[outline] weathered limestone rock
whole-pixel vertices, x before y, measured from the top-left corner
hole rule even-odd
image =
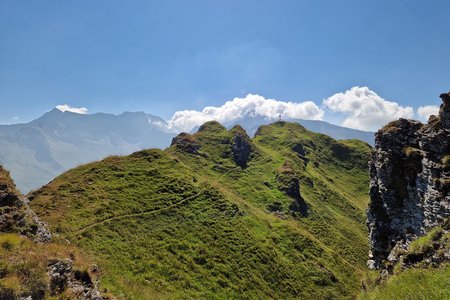
[[[377,132],[375,145],[370,165],[370,195],[371,201],[367,210],[369,233],[369,238],[371,249],[368,265],[373,268],[380,268],[388,261],[395,262],[398,258],[396,254],[399,249],[406,249],[411,241],[427,232],[431,228],[440,224],[450,216],[450,170],[448,161],[450,156],[450,94],[441,94],[443,102],[440,109],[439,116],[430,117],[428,124],[424,125],[416,121],[402,119],[390,123]]]
[[[38,242],[47,242],[51,240],[52,236],[46,224],[40,220],[34,212],[29,207],[29,200],[18,192],[7,171],[0,166],[0,232],[13,232],[25,235]],[[77,299],[101,300],[108,299],[102,296],[97,287],[97,283],[92,282],[90,275],[87,271],[74,270],[70,259],[64,260],[49,260],[48,269],[49,282],[48,287],[44,285],[22,295],[20,295],[20,299],[43,299],[49,294],[52,296],[58,296],[66,290],[70,289]],[[19,295],[15,295],[14,289],[1,289],[0,294],[0,299],[19,299]],[[92,267],[92,273],[98,272],[98,267]]]
[[[444,93],[440,95],[440,97],[443,102],[441,106],[440,107],[439,115],[441,120],[442,127],[447,128],[445,129],[450,129],[450,93]]]
[[[300,183],[299,179],[297,175],[289,164],[286,161],[282,168],[279,169],[276,176],[276,180],[278,189],[286,195],[294,199],[294,202],[290,206],[291,211],[300,213],[302,216],[306,216],[308,208],[306,203],[301,195],[300,188]]]
[[[109,299],[102,296],[97,287],[97,284],[92,281],[90,274],[86,271],[74,270],[72,262],[69,258],[65,260],[54,260],[49,263],[48,268],[48,274],[50,278],[49,290],[52,296],[57,296],[64,292],[65,290],[70,289],[77,299],[88,300],[104,300]]]
[[[28,236],[37,241],[43,242],[51,239],[51,235],[46,225],[41,221],[37,217],[31,210],[28,205],[28,200],[17,191],[13,182],[10,177],[8,172],[0,166],[0,232],[17,232]]]
[[[232,139],[232,149],[234,161],[238,165],[243,169],[247,167],[247,163],[250,158],[250,154],[252,150],[252,145],[251,140],[244,129],[241,126],[237,125],[230,130],[233,136]]]
[[[183,132],[176,136],[172,139],[171,146],[174,146],[183,151],[192,154],[199,154],[200,146],[200,144],[194,139],[193,135]]]

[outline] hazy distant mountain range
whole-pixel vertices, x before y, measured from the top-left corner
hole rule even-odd
[[[109,155],[120,155],[129,154],[135,151],[148,148],[165,148],[169,146],[172,139],[178,132],[169,128],[167,122],[159,117],[141,112],[127,112],[117,115],[101,113],[91,114],[79,114],[53,109],[34,121],[24,124],[0,125],[0,163],[9,170],[19,189],[23,192],[27,192],[45,184],[61,173],[78,165],[101,159]],[[336,139],[359,139],[373,145],[373,133],[341,127],[321,121],[299,120],[288,120],[298,122],[309,130],[329,135]],[[252,135],[260,125],[269,123],[267,119],[256,117],[247,117],[224,126],[230,127],[238,123]]]
[[[141,149],[154,147],[163,148],[169,145],[174,134],[168,130],[166,122],[161,118],[141,112],[127,112],[117,115],[99,113],[90,115],[65,112],[54,109],[28,124],[6,125],[0,126],[0,163],[9,170],[19,189],[24,192],[37,188],[53,179],[57,175],[80,164],[101,159],[108,155],[119,154],[128,154]]]

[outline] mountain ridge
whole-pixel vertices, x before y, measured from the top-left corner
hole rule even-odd
[[[286,297],[347,298],[358,293],[359,286],[358,280],[364,271],[367,250],[365,229],[363,223],[367,184],[364,179],[370,147],[366,143],[355,141],[339,142],[326,136],[308,131],[297,123],[280,122],[262,126],[257,137],[250,139],[239,126],[229,130],[216,122],[207,122],[193,135],[184,133],[177,136],[166,150],[147,149],[124,157],[114,156],[70,170],[29,196],[31,205],[38,216],[48,223],[55,234],[79,247],[97,262],[105,275],[102,281],[104,287],[119,297],[140,299],[160,297],[181,298]],[[356,182],[355,186],[345,189],[339,187],[344,182]],[[307,205],[306,214],[298,207],[299,202]],[[353,159],[361,163],[353,165]]]
[[[144,112],[125,112],[118,115],[105,113],[81,114],[54,108],[39,118],[28,123],[8,125],[0,125],[0,161],[10,172],[20,190],[26,192],[38,188],[63,172],[80,164],[98,160],[110,155],[124,155],[147,148],[164,148],[170,145],[170,141],[179,131],[172,129],[164,119]],[[323,121],[290,120],[304,125],[310,130],[330,135],[338,139],[356,138],[372,144],[374,134],[346,128],[330,124]],[[270,122],[263,118],[253,117],[237,120],[224,125],[230,129],[238,123],[252,136],[256,131],[257,127]]]

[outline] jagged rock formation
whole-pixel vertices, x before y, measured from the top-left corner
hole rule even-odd
[[[184,132],[177,135],[177,136],[172,139],[171,146],[177,147],[179,149],[188,153],[194,154],[198,154],[198,152],[200,148],[200,146],[195,140],[191,134],[185,133]]]
[[[285,162],[283,166],[279,169],[276,176],[276,180],[278,189],[288,196],[294,199],[294,202],[290,206],[290,210],[293,212],[299,212],[302,216],[306,216],[308,207],[300,193],[300,182],[298,176],[290,165],[289,163]]]
[[[431,116],[427,125],[416,121],[402,119],[390,123],[376,133],[376,141],[370,165],[370,196],[371,200],[367,213],[371,251],[368,265],[373,268],[380,268],[387,262],[395,262],[398,258],[399,249],[407,249],[410,242],[425,233],[431,228],[442,223],[450,214],[450,94],[439,95],[443,102],[440,108],[439,116]]]
[[[250,138],[242,127],[237,125],[229,131],[233,134],[232,141],[232,149],[234,160],[242,169],[246,168],[252,149],[251,139]]]
[[[297,153],[300,157],[305,157],[307,153],[304,147],[301,143],[296,143],[292,148],[293,151]]]
[[[17,191],[14,183],[11,179],[8,172],[0,166],[0,232],[17,232],[30,237],[36,241],[44,242],[51,239],[51,234],[45,224],[39,220],[32,210],[28,207],[28,200]]]
[[[26,281],[24,278],[33,278],[31,284],[33,287],[25,292],[20,292],[8,287],[0,286],[0,299],[44,299],[49,294],[52,296],[59,296],[64,292],[69,291],[64,298],[70,295],[70,299],[102,300],[109,299],[102,296],[98,289],[98,282],[92,279],[91,275],[87,271],[83,271],[73,268],[73,264],[71,259],[50,259],[47,266],[49,281],[48,287],[41,280],[42,274],[34,268],[27,269],[25,274],[22,279]],[[29,206],[29,200],[18,192],[8,172],[0,166],[0,233],[13,233],[23,235],[34,241],[34,245],[40,245],[50,242],[52,235],[49,230],[46,223],[39,219]],[[0,278],[5,277],[10,270],[3,269]],[[94,266],[90,272],[94,274],[98,272],[98,268]],[[29,257],[21,257],[19,254],[20,260],[26,261]],[[14,265],[9,268],[14,270]],[[7,262],[1,261],[0,262],[5,264]],[[46,263],[39,260],[39,263]]]
[[[74,270],[71,259],[64,260],[54,260],[49,262],[48,270],[48,274],[50,278],[50,293],[53,297],[59,295],[70,288],[72,294],[78,299],[87,300],[100,300],[109,299],[103,297],[99,291],[96,283],[92,279],[88,271]],[[96,266],[93,266],[91,272],[96,273],[97,271]]]

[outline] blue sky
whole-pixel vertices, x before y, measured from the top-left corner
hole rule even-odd
[[[450,27],[448,23],[449,1],[236,1],[229,0],[192,1],[118,1],[110,0],[46,1],[28,1],[0,0],[0,124],[32,120],[58,104],[67,104],[77,107],[86,107],[92,112],[144,111],[170,119],[175,111],[187,109],[202,110],[206,105],[221,106],[225,101],[251,93],[278,100],[299,102],[312,99],[319,107],[323,100],[337,93],[343,93],[355,86],[366,86],[384,99],[397,102],[401,106],[411,106],[416,110],[420,105],[439,105],[438,94],[450,90]],[[325,120],[340,122],[350,113],[335,108],[336,114],[325,114]]]

